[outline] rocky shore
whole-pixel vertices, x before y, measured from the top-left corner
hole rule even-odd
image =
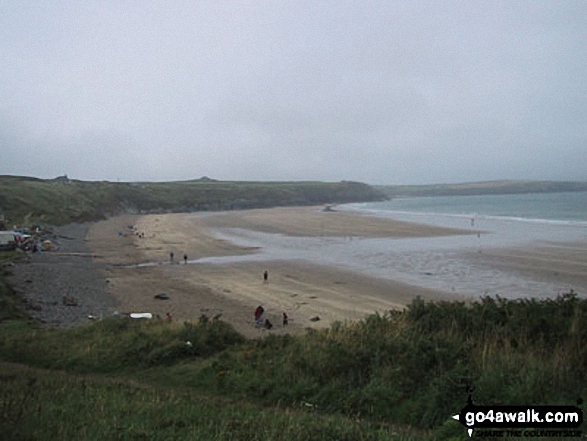
[[[118,303],[117,299],[107,293],[107,282],[101,264],[95,261],[85,241],[86,234],[91,224],[72,224],[54,229],[56,246],[55,250],[30,254],[28,259],[15,264],[10,270],[12,274],[9,280],[15,291],[21,294],[25,300],[28,313],[35,319],[44,324],[57,327],[70,327],[88,322],[90,317],[99,317],[109,315],[116,310]]]

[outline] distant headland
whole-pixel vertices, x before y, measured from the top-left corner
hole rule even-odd
[[[379,185],[374,187],[390,198],[403,197],[449,196],[504,194],[545,193],[564,192],[587,191],[587,182],[575,181],[540,181],[518,180],[498,180],[492,181],[475,182],[452,184],[410,185]]]

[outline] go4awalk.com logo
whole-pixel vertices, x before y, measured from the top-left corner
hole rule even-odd
[[[466,406],[457,414],[452,417],[461,423],[467,430],[469,436],[482,437],[547,437],[570,438],[582,436],[581,426],[583,422],[583,412],[578,406],[582,404],[582,400],[578,400],[577,406],[571,405],[537,406],[480,406],[473,404],[470,395]]]

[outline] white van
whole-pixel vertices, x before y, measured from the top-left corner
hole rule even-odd
[[[17,244],[16,237],[17,233],[16,233],[12,231],[0,231],[0,250],[14,250],[16,247],[16,242]]]

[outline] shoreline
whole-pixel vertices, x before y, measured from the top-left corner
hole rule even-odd
[[[462,293],[439,289],[442,271],[450,275],[459,268],[450,266],[450,256],[431,254],[430,250],[437,242],[476,239],[467,229],[452,229],[379,218],[340,211],[324,212],[321,207],[290,207],[247,211],[148,215],[125,215],[94,223],[62,227],[63,235],[74,238],[57,253],[50,252],[32,256],[31,263],[18,264],[11,282],[36,309],[30,314],[54,326],[70,326],[88,322],[87,316],[107,316],[115,312],[150,312],[164,317],[169,311],[176,321],[197,321],[202,314],[226,321],[247,337],[256,337],[272,333],[299,333],[308,328],[326,328],[336,321],[357,320],[368,314],[403,308],[417,296],[430,300],[467,300],[479,298],[480,292]],[[583,282],[582,270],[587,267],[586,248],[569,255],[565,249],[524,247],[514,252],[511,248],[496,248],[479,253],[464,250],[458,257],[470,261],[471,277],[480,268],[487,272],[489,284],[503,275],[519,274],[534,280]],[[349,244],[366,246],[372,253],[371,244],[391,242],[401,260],[396,263],[419,269],[417,284],[366,273],[336,260],[323,258],[335,248],[339,248],[344,256]],[[304,251],[307,241],[318,244],[315,261],[267,255],[272,240],[293,243]],[[422,247],[429,260],[443,270],[437,273],[422,273],[413,259],[421,257],[406,245],[412,241]],[[267,316],[274,326],[270,331],[254,326],[253,310],[263,304]],[[61,305],[61,297],[66,290],[79,299],[79,307]],[[217,233],[235,230],[242,232],[243,243]],[[288,327],[282,326],[281,315],[285,311],[289,318]],[[225,259],[228,263],[206,263],[209,258]],[[269,274],[268,283],[262,282],[265,269]],[[156,300],[158,294],[165,294],[169,300]],[[182,262],[183,253],[188,255],[189,265]],[[170,264],[170,251],[175,253],[174,263]],[[428,288],[418,284],[424,280],[430,282]],[[137,267],[137,265],[151,262],[153,266]],[[250,261],[247,256],[265,258]],[[575,290],[582,294],[585,284]],[[245,260],[238,263],[231,255]],[[534,264],[539,260],[543,267]]]

